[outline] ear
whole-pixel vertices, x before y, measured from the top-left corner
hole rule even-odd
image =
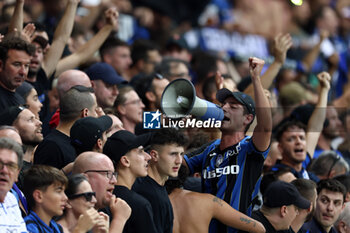
[[[102,146],[103,143],[101,139],[99,139],[101,138],[97,139],[97,141],[95,145],[95,147],[98,147],[96,148],[102,150],[103,148],[103,144]]]
[[[127,156],[123,156],[120,158],[120,162],[123,166],[128,167],[130,167],[131,163],[130,165],[130,161]]]
[[[150,101],[148,102],[155,102],[156,101],[156,97],[153,92],[149,91],[148,90],[145,94],[146,98]]]
[[[155,150],[151,150],[149,153],[151,157],[151,160],[155,162],[159,161],[158,160],[159,155],[157,151]]]
[[[251,114],[247,114],[246,117],[245,121],[246,125],[250,124],[254,119],[253,115]]]
[[[35,189],[37,190],[34,190],[32,195],[35,202],[36,203],[42,203],[43,199],[43,195],[41,190]]]
[[[90,80],[92,88],[95,88],[96,86],[96,84],[94,80]]]
[[[331,168],[333,169],[329,172],[329,176],[327,178],[331,179],[332,178],[336,175],[336,172],[334,168]]]
[[[123,105],[119,105],[117,106],[117,110],[121,115],[125,115],[126,114],[126,110],[124,106]]]
[[[88,116],[88,114],[89,110],[86,108],[84,108],[81,113],[81,118],[84,118]]]
[[[283,205],[285,206],[280,207],[280,215],[283,217],[285,217],[287,213],[287,206]]]

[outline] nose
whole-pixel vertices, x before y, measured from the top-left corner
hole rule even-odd
[[[97,200],[95,196],[92,196],[91,203],[96,204],[97,202]]]
[[[119,93],[119,91],[117,85],[114,85],[113,88],[113,95],[117,96]]]
[[[34,120],[36,120],[36,124],[37,126],[41,126],[42,124],[42,122],[40,120],[36,119]]]
[[[152,158],[151,157],[148,153],[144,152],[143,152],[145,156],[145,160],[148,161]]]
[[[64,192],[63,193],[63,199],[66,203],[68,199],[68,198]]]
[[[146,107],[145,106],[143,102],[142,101],[140,102],[141,106],[142,109]]]
[[[330,212],[334,210],[334,204],[332,201],[328,204],[327,209],[329,212]]]
[[[114,175],[113,175],[111,180],[110,178],[110,183],[114,185],[116,185],[117,181],[117,177]]]
[[[19,72],[19,74],[23,75],[27,73],[27,69],[26,65],[21,65],[21,66],[18,72]]]
[[[180,153],[176,158],[175,163],[177,164],[181,164],[182,162],[182,156]]]

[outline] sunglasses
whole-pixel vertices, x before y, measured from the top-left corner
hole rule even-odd
[[[75,199],[83,196],[86,200],[86,201],[90,202],[91,201],[93,196],[96,197],[96,193],[94,192],[84,192],[86,193],[74,194],[67,197],[70,199]]]

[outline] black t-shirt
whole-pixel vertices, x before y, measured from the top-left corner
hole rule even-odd
[[[34,164],[43,164],[52,166],[61,169],[69,163],[74,161],[76,157],[76,153],[74,147],[70,143],[70,137],[55,129],[51,133],[47,135],[44,139],[38,146],[34,155]]]
[[[17,106],[25,104],[25,101],[18,93],[9,91],[4,88],[1,85],[0,87],[0,112],[12,106]]]
[[[150,202],[152,206],[155,226],[156,226],[158,233],[172,233],[173,223],[173,219],[174,219],[172,206],[170,201],[165,187],[160,185],[154,180],[148,176],[143,178],[138,178],[132,188],[132,189],[145,198]]]
[[[266,233],[294,233],[291,228],[287,230],[284,230],[276,231],[269,221],[268,220],[259,209],[258,211],[254,211],[252,214],[252,218],[262,223],[264,226],[266,230]]]
[[[134,191],[127,188],[128,187],[116,185],[113,193],[118,197],[126,201],[131,208],[132,212],[130,217],[124,226],[123,233],[137,233],[142,232],[153,233],[157,233],[153,218],[153,214],[152,207],[149,201]],[[106,212],[111,217],[111,213],[109,208],[103,211]]]

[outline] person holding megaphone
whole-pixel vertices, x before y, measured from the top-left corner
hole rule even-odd
[[[216,140],[191,153],[184,156],[185,165],[187,165],[191,173],[202,172],[202,191],[213,194],[225,201],[237,210],[247,214],[251,212],[250,206],[252,201],[253,195],[257,190],[256,185],[262,172],[263,164],[269,149],[272,127],[272,119],[270,105],[268,100],[264,92],[260,79],[260,74],[264,65],[264,61],[258,58],[252,57],[249,60],[249,65],[250,73],[254,90],[254,97],[255,101],[247,94],[240,92],[232,92],[225,88],[218,90],[216,97],[221,104],[224,115],[220,129],[222,133],[221,139]],[[237,232],[236,229],[230,228],[217,221],[213,221],[210,226],[209,232]],[[252,136],[245,136],[256,115],[257,121]]]

